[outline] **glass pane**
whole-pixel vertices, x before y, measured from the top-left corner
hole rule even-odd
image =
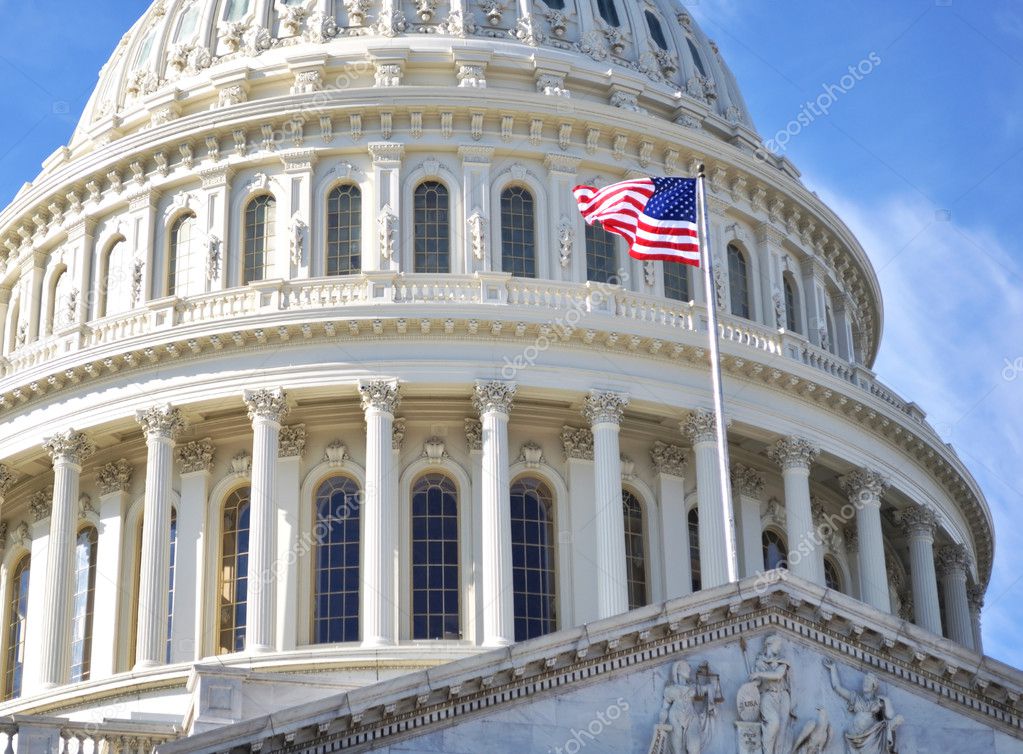
[[[668,50],[668,44],[660,21],[651,11],[645,11],[646,20],[653,40],[662,50]]]
[[[458,532],[458,503],[456,487],[448,477],[440,474],[428,474],[417,481],[413,489],[411,514],[412,548],[412,617],[413,639],[460,639]]]
[[[511,488],[511,528],[514,594],[515,639],[521,641],[556,631],[556,574],[555,569],[553,496],[546,484],[536,479],[527,478],[516,481]]]
[[[438,182],[429,181],[417,186],[414,198],[414,271],[418,273],[450,273],[449,194],[447,188]]]
[[[359,640],[359,565],[361,492],[356,481],[346,476],[333,476],[321,483],[316,493],[314,539],[316,567],[314,605],[314,643],[354,642]]]
[[[27,621],[30,557],[26,554],[18,563],[13,572],[9,588],[10,597],[7,608],[8,620],[6,639],[5,688],[4,695],[5,699],[17,698],[21,694]]]
[[[689,287],[689,265],[670,262],[662,262],[665,296],[672,299],[689,302],[691,298]]]
[[[270,258],[269,251],[274,241],[275,227],[276,201],[271,195],[261,195],[252,199],[247,206],[245,216],[244,253],[244,271],[243,284],[265,279],[270,267]]]
[[[504,190],[501,197],[502,245],[502,271],[517,277],[536,277],[536,252],[535,203],[532,193],[518,186]]]
[[[89,679],[95,591],[97,530],[92,526],[80,531],[76,541],[75,554],[75,567],[72,603],[72,655],[70,677],[72,683],[83,681]]]
[[[748,268],[746,259],[743,253],[734,245],[729,245],[727,251],[729,274],[731,313],[737,316],[749,319],[751,314]]]
[[[625,523],[625,543],[629,606],[630,610],[646,605],[648,601],[646,578],[645,549],[642,508],[636,496],[627,490],[623,490],[622,494]]]
[[[328,196],[327,211],[326,275],[341,275],[355,273],[361,271],[361,190],[352,184],[335,187]]]
[[[618,275],[617,248],[616,236],[607,231],[598,222],[586,227],[586,246],[587,280],[593,282],[617,285],[619,281]]]
[[[687,522],[689,538],[690,560],[692,583],[692,588],[693,592],[701,591],[702,585],[700,555],[699,528],[698,508],[694,508],[688,513]]]
[[[224,504],[220,573],[219,606],[219,653],[242,651],[244,647],[246,617],[250,487],[242,487],[231,493]]]

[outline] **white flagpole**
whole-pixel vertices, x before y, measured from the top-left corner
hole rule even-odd
[[[738,581],[738,568],[734,513],[731,490],[721,371],[719,347],[719,332],[715,280],[713,265],[713,256],[710,243],[709,226],[705,184],[705,166],[700,164],[697,178],[697,193],[700,223],[699,236],[708,317],[709,345],[715,420],[722,509],[724,523],[728,581],[732,583]]]

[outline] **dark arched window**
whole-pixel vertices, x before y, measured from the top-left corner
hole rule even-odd
[[[245,214],[244,241],[244,269],[243,284],[265,279],[271,267],[270,252],[274,241],[275,229],[276,199],[268,194],[261,194],[250,200],[246,207]]]
[[[652,38],[657,45],[663,50],[668,50],[668,44],[660,20],[648,9],[645,13],[647,24]]]
[[[834,318],[830,304],[826,304],[825,313],[826,327],[828,342],[828,349],[832,354],[837,354],[838,350],[837,345],[836,330]]]
[[[663,262],[664,295],[669,298],[681,301],[690,301],[691,297],[689,285],[689,265],[670,262]]]
[[[536,247],[535,202],[533,195],[526,189],[521,187],[510,187],[503,191],[501,197],[501,215],[502,271],[517,277],[536,278]]]
[[[642,507],[635,495],[627,490],[622,491],[625,532],[626,569],[627,576],[629,609],[635,609],[648,604],[646,562]]]
[[[450,209],[449,190],[442,184],[435,181],[427,181],[417,186],[414,196],[414,271],[418,273],[450,273]]]
[[[249,543],[250,500],[251,492],[250,487],[243,487],[231,492],[223,506],[219,590],[219,654],[243,651],[245,640],[247,597],[247,578]]]
[[[762,540],[763,558],[766,570],[770,570],[780,568],[787,568],[787,549],[784,541],[780,535],[770,530],[765,530],[762,535]]]
[[[730,244],[727,248],[727,259],[728,263],[731,311],[733,315],[749,319],[751,314],[749,275],[748,265],[745,255],[737,246]]]
[[[412,639],[456,639],[461,638],[459,601],[458,504],[457,490],[453,482],[445,475],[433,473],[420,478],[413,488],[411,517],[412,579]]]
[[[707,78],[707,74],[701,57],[697,49],[692,40],[687,38],[687,45],[696,67],[700,75]]]
[[[70,680],[72,683],[88,680],[90,672],[91,650],[95,597],[96,565],[98,534],[95,527],[90,526],[82,529],[76,540],[72,607],[72,642]]]
[[[698,509],[695,507],[688,512],[687,521],[689,540],[689,550],[692,585],[693,592],[701,591],[702,585],[702,580],[700,560],[699,521]]]
[[[825,584],[827,588],[836,591],[842,591],[841,578],[840,571],[836,563],[830,558],[824,558],[824,568]]]
[[[196,220],[194,214],[186,214],[179,217],[173,224],[171,228],[169,248],[167,276],[167,296],[186,295],[202,292],[193,288],[192,282],[197,276],[199,261],[195,252],[198,242]]]
[[[799,332],[797,316],[795,285],[787,274],[783,279],[786,329],[792,332]]]
[[[361,217],[362,207],[360,190],[356,185],[347,184],[335,187],[328,196],[327,205],[326,275],[344,275],[361,271]]]
[[[18,562],[14,568],[8,585],[7,626],[5,641],[6,657],[5,672],[4,699],[11,699],[21,696],[28,607],[28,593],[30,569],[30,556],[26,554]]]
[[[619,280],[618,273],[617,248],[616,236],[605,230],[598,221],[593,224],[586,226],[586,253],[587,281],[609,284],[618,284]]]
[[[172,509],[170,526],[169,573],[168,596],[167,629],[167,640],[165,660],[168,664],[172,661],[173,633],[172,635],[175,598],[175,582],[177,539],[177,518],[176,511]]]
[[[543,0],[549,9],[556,10],[561,10],[565,9],[565,0]]]
[[[317,490],[315,504],[315,531],[317,535],[315,554],[314,596],[314,642],[318,644],[359,641],[360,557],[360,523],[361,497],[358,482],[346,476],[333,476],[322,482]]]
[[[547,485],[533,477],[516,480],[511,489],[511,530],[514,594],[515,640],[521,641],[556,631],[556,578],[554,536],[554,499]]]
[[[597,0],[598,11],[605,22],[610,25],[616,27],[620,26],[620,21],[614,0]]]

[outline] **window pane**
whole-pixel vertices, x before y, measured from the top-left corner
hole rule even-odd
[[[629,491],[623,490],[622,494],[625,523],[625,543],[629,609],[635,609],[648,603],[642,509],[638,499]]]
[[[428,474],[417,481],[413,490],[411,519],[412,571],[412,617],[413,639],[461,639],[459,605],[459,572],[457,526],[458,503],[455,485],[449,478],[440,474]]]
[[[335,187],[328,196],[327,211],[327,240],[326,275],[341,275],[361,272],[361,190],[352,184]]]
[[[687,39],[687,44],[695,65],[701,76],[708,77],[701,57],[697,49],[691,39]]]
[[[18,563],[13,572],[10,584],[8,585],[10,597],[8,603],[8,622],[6,636],[5,695],[5,699],[15,698],[21,695],[27,620],[29,575],[30,571],[30,558],[26,554]]]
[[[689,265],[662,261],[665,297],[681,301],[691,301],[689,286]]]
[[[698,509],[694,507],[689,513],[687,518],[687,522],[689,538],[690,562],[691,569],[692,587],[693,592],[701,591],[702,583],[700,559],[699,524]]]
[[[447,188],[438,182],[429,181],[417,186],[414,198],[414,271],[420,273],[450,273],[450,255],[449,194]]]
[[[824,563],[825,583],[827,588],[837,591],[841,591],[841,580],[838,568],[834,562],[828,558],[825,558]]]
[[[318,489],[315,502],[315,517],[314,634],[314,643],[354,642],[359,640],[360,521],[361,495],[357,482],[349,477],[335,476],[324,481]]]
[[[545,484],[536,479],[526,478],[515,482],[511,489],[511,528],[514,594],[515,640],[521,641],[556,631],[556,579],[554,537],[553,495]]]
[[[786,320],[786,329],[792,332],[799,332],[796,315],[796,300],[794,286],[791,281],[786,278],[784,281],[784,292]]]
[[[503,191],[501,199],[502,243],[502,271],[518,277],[536,277],[536,253],[535,202],[531,192],[518,186]]]
[[[747,262],[743,253],[735,245],[728,245],[727,256],[728,261],[731,311],[733,315],[749,319],[751,314],[749,283]]]
[[[220,569],[219,610],[219,653],[241,652],[244,648],[246,618],[250,487],[243,487],[231,493],[224,504],[222,523],[222,543]]]
[[[620,21],[615,4],[614,0],[597,0],[598,9],[601,16],[605,22],[612,26],[616,27],[620,26]]]
[[[269,251],[274,240],[275,228],[276,200],[271,195],[265,194],[254,198],[248,203],[245,214],[244,257],[244,272],[243,283],[264,280],[270,268]]]
[[[170,237],[168,265],[167,296],[184,296],[204,292],[205,275],[198,251],[198,237],[195,216],[189,214],[181,217],[173,224]]]
[[[762,539],[763,555],[765,567],[768,570],[779,568],[787,568],[787,549],[783,539],[775,532],[768,530],[763,532]]]
[[[619,280],[618,276],[617,245],[616,236],[605,230],[597,221],[592,225],[586,225],[586,246],[587,280],[593,282],[609,284],[618,284]]]
[[[172,511],[171,515],[170,534],[169,567],[168,604],[166,662],[170,663],[172,659],[172,637],[175,589],[175,576],[177,540],[177,524],[176,511]]]
[[[668,44],[660,21],[653,13],[648,10],[645,14],[648,26],[651,36],[656,44],[663,50],[668,50]]]
[[[72,622],[72,653],[70,679],[72,683],[88,680],[90,672],[91,648],[95,594],[97,529],[89,527],[80,532],[76,539]]]

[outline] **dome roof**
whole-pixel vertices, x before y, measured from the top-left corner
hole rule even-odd
[[[663,96],[674,97],[681,107],[671,118],[695,127],[714,115],[730,139],[741,126],[748,142],[754,129],[736,82],[714,44],[675,0],[299,0],[156,0],[120,41],[102,72],[70,144],[74,147],[90,141],[102,142],[149,125],[131,115],[155,111],[157,103],[184,109],[194,94],[217,80],[219,71],[246,69],[249,81],[297,57],[320,56],[350,60],[373,58],[381,46],[420,50],[480,48],[507,59],[553,55],[567,66],[601,69],[607,78],[632,75]]]

